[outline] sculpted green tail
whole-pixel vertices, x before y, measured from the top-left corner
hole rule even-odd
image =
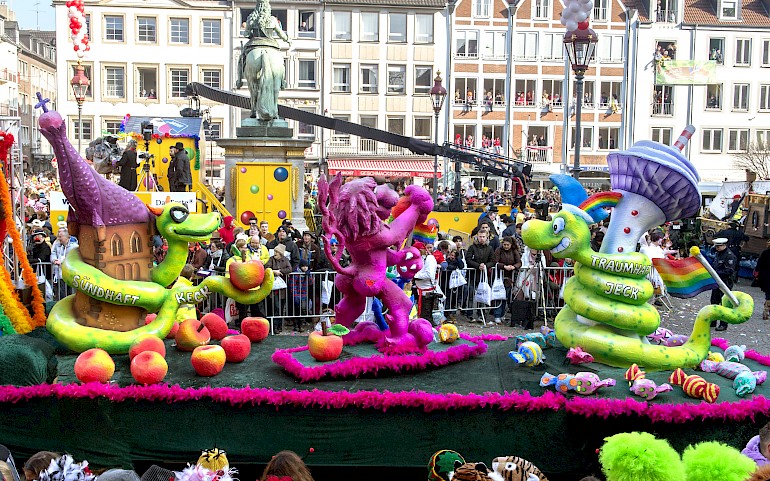
[[[524,224],[522,234],[525,244],[532,248],[550,250],[556,258],[570,258],[575,260],[575,275],[566,283],[564,296],[566,304],[557,317],[555,323],[556,336],[565,347],[580,347],[593,355],[596,361],[623,368],[635,363],[645,368],[662,370],[695,366],[707,357],[711,343],[710,322],[720,320],[735,324],[745,322],[753,313],[753,299],[745,293],[734,292],[740,304],[734,307],[727,297],[723,298],[722,306],[707,305],[698,312],[692,334],[684,345],[677,347],[650,345],[645,338],[660,326],[659,311],[647,302],[653,294],[653,287],[646,278],[652,265],[645,255],[636,252],[611,254],[594,253],[590,248],[590,232],[584,220],[567,211],[561,211],[549,222],[531,220]]]

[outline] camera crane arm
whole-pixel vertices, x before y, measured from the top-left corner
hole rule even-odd
[[[449,143],[442,145],[373,128],[354,123],[293,108],[278,104],[278,112],[281,117],[327,129],[342,132],[364,138],[408,149],[417,155],[440,156],[450,159],[456,163],[456,172],[459,168],[458,163],[470,164],[487,174],[496,175],[508,178],[514,177],[519,170],[530,176],[532,167],[530,163],[475,149],[462,149]],[[223,104],[247,110],[251,109],[251,99],[242,95],[207,86],[200,83],[194,82],[187,85],[186,92],[188,97],[202,97]]]

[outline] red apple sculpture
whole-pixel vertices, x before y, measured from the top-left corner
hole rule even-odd
[[[130,366],[130,370],[133,377],[139,384],[146,385],[155,384],[161,382],[165,377],[168,371],[168,366],[166,360],[158,353],[154,351],[144,351],[135,356],[131,361]]]
[[[191,362],[194,369],[198,375],[206,377],[215,376],[221,372],[226,362],[226,352],[220,345],[205,345],[194,348],[191,358]]]
[[[260,260],[254,259],[244,262],[232,262],[229,267],[230,280],[233,285],[240,290],[246,291],[261,285],[265,275],[265,266]]]
[[[166,353],[164,341],[152,334],[146,334],[138,337],[131,345],[129,351],[129,357],[131,361],[139,353],[150,350],[157,352],[165,357]]]
[[[212,339],[219,340],[224,339],[227,334],[228,328],[227,324],[223,318],[216,314],[212,313],[207,313],[202,317],[200,321],[209,331]]]
[[[270,323],[266,318],[252,317],[245,317],[241,324],[241,332],[249,338],[251,342],[260,342],[269,336],[270,328]]]
[[[224,349],[226,356],[226,362],[237,363],[244,361],[249,356],[251,349],[251,341],[245,334],[235,335],[226,337],[222,340],[220,345]]]
[[[78,380],[84,383],[93,382],[107,383],[115,372],[115,365],[113,360],[107,352],[102,349],[96,348],[92,348],[80,354],[77,358],[74,367],[74,372]]]
[[[175,337],[177,349],[188,352],[193,351],[196,347],[209,344],[211,338],[210,333],[203,323],[194,319],[189,319],[182,322]]]
[[[322,331],[313,331],[308,338],[308,350],[312,357],[318,361],[324,362],[337,360],[342,353],[343,345],[343,341],[342,337],[350,331],[343,326],[337,325],[327,328],[325,323],[322,322]]]

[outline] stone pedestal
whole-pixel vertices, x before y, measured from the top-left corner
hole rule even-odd
[[[295,228],[301,231],[308,229],[304,217],[304,202],[305,150],[312,145],[311,141],[299,140],[286,137],[240,137],[240,135],[256,129],[274,133],[285,133],[288,128],[281,125],[249,125],[236,129],[239,137],[231,139],[217,139],[217,145],[225,150],[225,206],[235,217],[239,211],[235,191],[235,177],[239,174],[236,170],[236,164],[241,162],[264,163],[285,163],[291,180],[286,186],[291,189],[291,221]],[[272,231],[278,226],[271,226]]]

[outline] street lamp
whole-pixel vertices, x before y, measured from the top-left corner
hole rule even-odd
[[[583,95],[583,83],[584,75],[589,66],[591,59],[594,54],[598,38],[596,33],[586,25],[584,29],[579,28],[574,31],[570,31],[565,34],[563,42],[566,49],[571,66],[576,76],[576,96],[575,151],[574,165],[572,169],[572,174],[575,179],[579,179],[580,173],[580,150],[582,143],[581,118]]]
[[[439,115],[447,95],[447,91],[442,84],[442,79],[440,75],[440,71],[437,71],[437,74],[434,80],[434,86],[429,90],[435,116],[435,143],[438,144]],[[438,178],[438,155],[434,155],[434,171],[433,194],[433,198],[434,206],[437,202]]]
[[[81,152],[81,146],[83,134],[82,115],[82,108],[86,95],[88,89],[90,85],[90,81],[85,74],[84,67],[79,61],[75,68],[75,73],[70,82],[76,102],[78,106],[78,152]]]

